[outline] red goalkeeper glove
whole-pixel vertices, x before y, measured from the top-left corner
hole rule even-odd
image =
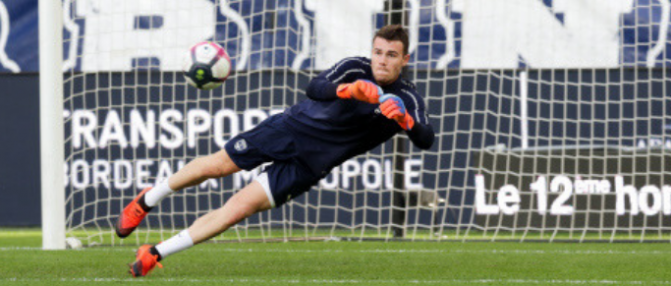
[[[383,92],[381,88],[375,84],[369,81],[365,80],[358,80],[353,83],[344,84],[340,84],[337,89],[337,97],[344,99],[354,99],[372,104],[376,104],[380,102],[379,99]]]
[[[403,102],[398,96],[391,94],[385,94],[379,98],[380,102],[381,102],[380,107],[382,114],[386,116],[387,118],[395,120],[404,130],[411,130],[414,126],[415,122],[412,116],[408,114]]]

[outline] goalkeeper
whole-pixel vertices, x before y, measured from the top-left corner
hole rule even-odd
[[[157,245],[143,245],[138,250],[135,262],[130,265],[130,272],[134,277],[144,276],[168,256],[214,237],[253,214],[279,206],[308,191],[338,165],[383,143],[399,132],[404,130],[414,145],[422,149],[430,148],[434,140],[434,132],[426,117],[424,101],[418,94],[413,84],[400,77],[401,70],[409,61],[407,32],[399,24],[382,27],[373,37],[372,59],[361,57],[346,58],[311,80],[306,90],[307,99],[287,109],[284,113],[271,116],[254,128],[231,139],[220,152],[195,159],[165,181],[144,190],[122,211],[115,226],[117,235],[122,238],[130,235],[148,213],[164,198],[176,191],[199,184],[207,179],[225,177],[242,170],[251,170],[264,163],[271,162],[258,177],[228,200],[222,207],[199,218],[187,229],[175,236]]]

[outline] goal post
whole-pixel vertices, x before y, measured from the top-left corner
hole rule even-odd
[[[65,143],[63,116],[64,108],[62,63],[63,55],[62,43],[63,41],[62,0],[39,0],[39,29],[40,101],[40,137],[41,189],[42,247],[46,250],[65,249],[66,224],[65,207],[64,167]]]

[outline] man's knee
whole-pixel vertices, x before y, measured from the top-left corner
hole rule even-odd
[[[229,219],[228,223],[234,224],[258,212],[270,209],[272,206],[268,197],[260,184],[256,181],[252,181],[249,185],[242,189],[227,201],[224,208],[226,208],[229,215]]]
[[[235,205],[231,211],[230,215],[227,219],[227,224],[234,225],[252,215],[258,212],[257,207],[246,202],[242,202],[239,204]]]
[[[199,159],[203,161],[203,169],[202,167],[203,176],[207,178],[217,178],[224,177],[241,170],[231,159],[224,149],[216,153]]]
[[[222,224],[221,226],[224,230],[229,228],[249,217],[259,211],[257,206],[243,198],[234,196],[228,200],[225,206],[221,210]]]

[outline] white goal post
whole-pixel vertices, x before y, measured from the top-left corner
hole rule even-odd
[[[62,60],[63,56],[62,43],[63,26],[62,17],[62,0],[39,0],[39,18],[40,92],[40,141],[41,175],[42,245],[45,250],[65,249],[66,228],[65,203],[64,176],[65,140],[63,119],[63,83]]]
[[[192,159],[218,151],[232,137],[305,98],[305,90],[310,79],[346,56],[369,56],[373,31],[399,19],[411,34],[411,60],[404,74],[424,97],[429,119],[436,133],[434,147],[424,152],[407,143],[397,150],[391,141],[342,164],[309,192],[281,207],[252,217],[214,239],[220,241],[359,240],[394,240],[399,227],[406,240],[563,241],[671,241],[671,78],[667,36],[670,8],[668,2],[625,0],[601,1],[400,0],[279,1],[263,0],[66,0],[62,10],[44,6],[62,2],[40,0],[40,18],[43,229],[46,249],[64,248],[64,237],[80,238],[84,246],[137,244],[161,241],[183,229],[198,217],[217,208],[254,177],[258,170],[209,181],[166,198],[131,237],[120,241],[111,228],[118,213],[142,189],[168,177]],[[190,45],[203,40],[215,41],[228,51],[235,69],[223,86],[209,92],[188,87],[180,71],[181,56]],[[405,205],[394,206],[394,195],[403,192]],[[402,211],[402,222],[393,220]],[[358,5],[354,14],[349,6]]]

